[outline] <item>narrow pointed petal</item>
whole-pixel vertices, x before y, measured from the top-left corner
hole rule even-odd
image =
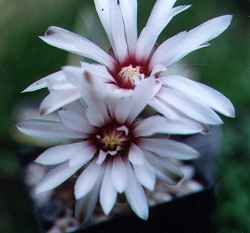
[[[101,188],[100,195],[100,203],[105,214],[108,216],[111,211],[113,207],[115,204],[117,197],[117,192],[114,187],[112,183],[111,172],[111,166],[107,165],[104,176]]]
[[[74,131],[86,134],[93,132],[94,128],[90,124],[86,118],[85,113],[85,111],[83,115],[81,115],[77,112],[68,110],[67,109],[63,109],[58,112],[61,120],[64,125],[68,128]]]
[[[166,139],[156,139],[153,138],[149,139],[141,139],[141,143],[140,146],[144,149],[148,151],[152,152],[162,157],[178,159],[179,160],[188,160],[195,159],[199,157],[199,153],[195,150],[189,146],[186,145],[172,140]]]
[[[146,58],[147,59],[151,53],[159,36],[164,29],[172,19],[173,17],[182,12],[190,7],[190,5],[188,6],[180,6],[173,8],[174,4],[175,4],[176,0],[158,0],[156,2],[149,19],[138,40],[136,52],[136,56],[138,60],[142,60]]]
[[[124,22],[126,35],[127,40],[128,44],[128,47],[130,55],[134,55],[136,45],[137,41],[138,32],[137,27],[137,0],[132,1],[124,0],[120,0],[120,6]]]
[[[235,111],[233,105],[230,101],[230,100],[214,89],[210,87],[195,81],[179,76],[167,76],[169,77],[164,77],[162,78],[162,82],[167,86],[175,89],[180,91],[186,95],[196,99],[199,99],[200,102],[208,106],[222,114],[229,117],[235,117]]]
[[[82,173],[78,178],[75,185],[75,195],[76,199],[79,199],[83,197],[89,193],[93,188],[95,186],[99,176],[101,173],[103,169],[103,168],[98,165],[97,165],[95,161],[92,161],[88,166]]]
[[[129,181],[128,186],[125,192],[125,194],[129,204],[134,212],[138,215],[137,216],[144,220],[147,220],[149,215],[149,211],[148,206],[147,199],[143,189],[137,180],[137,179],[131,167],[129,166],[128,172],[129,170],[128,177]]]
[[[150,169],[151,167],[152,172],[154,172],[157,177],[165,182],[169,185],[174,186],[184,179],[184,175],[180,168],[171,161],[165,158],[160,157],[155,155],[150,152],[146,152],[145,150],[145,155],[149,163],[148,165]]]
[[[100,165],[103,164],[103,163],[105,160],[107,156],[107,153],[101,150],[98,155],[98,157],[96,163]]]
[[[53,169],[44,177],[42,181],[36,188],[36,193],[42,193],[53,189],[57,187],[63,183],[79,170],[81,168],[82,164],[78,164],[77,166],[73,167],[69,167],[67,162]]]
[[[93,60],[105,65],[111,69],[112,69],[115,62],[113,58],[95,44],[83,37],[79,35],[61,28],[52,26],[53,27],[49,27],[45,35],[40,37],[42,40],[48,44],[56,47],[73,53]]]
[[[160,98],[170,105],[172,107],[176,109],[184,114],[190,118],[202,123],[206,124],[215,125],[223,124],[223,122],[217,114],[212,110],[208,107],[198,102],[198,100],[187,96],[176,90],[169,88],[167,88],[163,87],[159,93],[158,96]]]
[[[62,145],[53,147],[48,149],[39,156],[35,161],[37,163],[48,166],[52,165],[56,165],[65,162],[75,156],[76,154],[81,153],[83,147],[84,147],[83,143],[73,143],[75,144]]]
[[[161,88],[161,84],[153,77],[150,77],[150,78],[143,80],[140,85],[136,87],[132,97],[131,103],[130,103],[132,106],[128,119],[130,122],[134,121],[136,118],[144,109],[160,89]]]
[[[111,172],[112,177],[112,181],[114,186],[117,191],[117,192],[121,193],[124,192],[127,187],[128,183],[127,170],[127,164],[125,164],[119,156],[113,160],[112,173]]]
[[[152,65],[161,64],[165,64],[163,65],[169,66],[178,61],[190,53],[200,48],[208,46],[208,42],[219,36],[221,34],[230,26],[232,19],[232,15],[224,15],[226,16],[221,16],[210,20],[187,32],[183,32],[172,38],[168,40],[158,47],[153,56],[151,62]],[[179,43],[172,43],[177,42],[177,38]]]
[[[172,121],[160,116],[153,116],[143,120],[143,121],[138,124],[135,130],[136,135],[143,137],[148,136],[150,136],[158,133],[161,134],[174,134],[179,135],[177,134],[184,135],[193,134],[198,133],[203,131],[203,127],[201,125],[197,124],[193,124],[189,123],[189,124],[183,122],[177,121]]]
[[[116,0],[109,0],[112,2],[111,5],[110,18],[111,16],[111,26],[113,42],[113,50],[116,57],[119,61],[121,63],[123,63],[126,59],[128,56],[128,48],[127,44],[126,39],[124,24],[121,10]]]
[[[143,165],[142,166],[134,165],[134,168],[135,174],[138,180],[141,184],[142,185],[146,188],[151,191],[153,191],[155,186],[156,180],[156,176],[153,172],[152,170],[151,170],[147,167]]]
[[[40,109],[40,113],[43,115],[47,115],[63,107],[64,106],[69,104],[81,98],[81,94],[78,90],[77,88],[70,88],[72,89],[65,90],[61,90],[53,91],[45,98],[41,104]]]
[[[18,130],[24,134],[49,143],[54,142],[69,141],[75,139],[82,139],[83,135],[79,133],[71,131],[65,128],[61,123],[52,121],[42,120],[29,120],[21,122],[17,126]]]
[[[144,156],[143,152],[136,144],[132,144],[129,151],[129,160],[132,164],[137,165],[143,165],[144,163]]]

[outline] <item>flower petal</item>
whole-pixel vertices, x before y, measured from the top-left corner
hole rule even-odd
[[[60,122],[51,121],[43,120],[29,120],[21,122],[17,126],[18,130],[24,134],[28,135],[46,142],[52,143],[50,142],[55,142],[55,144],[62,141],[69,141],[75,139],[82,139],[83,135],[79,133],[66,129]]]
[[[52,26],[53,27],[49,27],[45,35],[40,37],[42,40],[48,44],[56,47],[73,53],[96,61],[102,64],[103,64],[111,69],[113,68],[115,62],[113,58],[108,54],[96,45],[90,41],[83,37],[79,35],[61,28]]]
[[[95,161],[92,161],[88,166],[82,173],[78,178],[75,185],[75,191],[74,191],[76,200],[77,199],[79,199],[83,197],[89,193],[96,184],[97,180],[103,169],[101,166],[97,165]]]
[[[55,90],[50,93],[43,101],[41,104],[40,109],[40,113],[43,115],[47,115],[59,109],[64,106],[73,102],[81,98],[81,94],[77,88],[71,88],[67,90]]]
[[[189,146],[186,145],[182,143],[167,139],[159,139],[152,138],[148,139],[141,139],[141,141],[140,146],[144,149],[148,151],[152,152],[162,157],[178,159],[179,160],[186,160],[195,159],[199,157],[199,153],[195,150]]]
[[[96,163],[100,165],[103,164],[103,163],[105,160],[107,156],[107,152],[105,152],[101,150],[98,155],[98,157]]]
[[[144,163],[144,156],[143,152],[136,144],[132,144],[129,151],[129,160],[132,164],[137,165],[143,165]]]
[[[73,143],[75,144],[62,145],[53,147],[48,149],[39,156],[35,161],[37,163],[48,166],[51,165],[56,165],[65,162],[75,156],[76,154],[81,153],[82,147],[84,146],[83,143]]]
[[[151,66],[158,64],[163,64],[169,66],[178,61],[188,54],[200,48],[208,46],[207,42],[217,37],[221,34],[230,26],[232,19],[232,15],[226,15],[215,18],[211,19],[188,32],[183,32],[172,38],[171,38],[158,47],[153,56],[151,60]]]
[[[100,203],[105,214],[108,215],[111,211],[116,201],[117,197],[117,193],[112,183],[111,176],[111,166],[107,165],[104,176],[101,188],[100,195]]]
[[[179,76],[169,76],[167,77],[162,77],[162,82],[167,86],[175,89],[178,90],[186,95],[196,99],[198,99],[204,104],[225,115],[229,117],[234,117],[235,115],[235,111],[232,103],[227,98],[217,91],[210,87],[195,81]]]
[[[117,191],[117,192],[121,193],[124,192],[128,184],[127,173],[127,163],[126,165],[120,157],[121,156],[117,156],[117,158],[114,158],[113,162],[112,171],[111,176],[112,174],[112,181],[114,186]]]
[[[141,219],[146,220],[148,219],[149,213],[147,199],[143,189],[137,180],[137,179],[131,167],[129,165],[128,170],[128,177],[129,183],[128,181],[128,186],[125,192],[126,197],[132,209]]]
[[[186,123],[178,121],[172,121],[160,116],[153,116],[148,118],[147,118],[140,122],[135,129],[135,130],[136,135],[143,137],[148,136],[159,133],[166,134],[176,134],[185,135],[198,133],[203,131],[203,127],[201,125],[197,124]]]
[[[144,165],[135,165],[133,166],[134,168],[135,174],[138,180],[143,186],[151,191],[153,191],[155,186],[156,180],[156,176],[154,172],[150,169]]]
[[[36,188],[36,193],[39,193],[46,192],[53,189],[57,187],[63,183],[79,170],[81,168],[82,164],[78,164],[78,165],[73,167],[69,167],[68,163],[65,163],[53,169],[44,177],[42,181]]]
[[[121,8],[119,6],[117,1],[115,0],[109,0],[112,2],[111,5],[110,15],[111,21],[111,29],[113,41],[113,51],[116,57],[119,61],[121,63],[123,63],[126,59],[128,56],[128,48],[127,44],[126,39],[124,24],[122,16]]]
[[[171,20],[174,16],[189,8],[191,6],[180,6],[173,8],[171,8],[175,5],[176,0],[158,0],[156,2],[149,19],[140,36],[137,43],[136,54],[136,58],[139,60],[144,60],[148,58],[158,38],[161,33]]]
[[[180,112],[181,112],[190,118],[202,123],[212,125],[218,125],[223,123],[219,116],[212,110],[208,107],[199,102],[195,99],[182,94],[182,93],[176,90],[170,88],[162,87],[160,93],[159,91],[158,97]]]
[[[156,94],[160,89],[161,88],[161,84],[153,77],[151,77],[144,80],[135,88],[131,101],[130,105],[132,106],[131,109],[130,113],[128,117],[128,121],[133,122],[137,117],[144,109],[149,103]]]
[[[126,0],[120,0],[120,6],[124,22],[126,35],[128,45],[129,53],[133,56],[135,52],[135,50],[137,39],[138,34],[137,27],[137,0],[130,1]]]

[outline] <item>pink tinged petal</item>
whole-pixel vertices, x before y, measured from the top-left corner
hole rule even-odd
[[[131,167],[129,165],[128,170],[128,181],[129,179],[127,190],[126,188],[125,194],[129,204],[134,212],[135,212],[137,216],[144,220],[147,220],[149,216],[149,212],[147,199],[143,189],[142,187],[137,180],[137,179]]]
[[[177,121],[172,121],[160,116],[153,116],[146,119],[145,119],[138,124],[135,130],[136,135],[143,137],[148,136],[150,136],[158,133],[161,134],[174,134],[179,135],[177,134],[184,135],[193,134],[198,133],[203,131],[203,127],[201,125],[197,124],[188,124],[183,122]]]
[[[119,157],[121,156],[116,156],[118,157],[114,158],[113,162],[111,175],[112,177],[112,182],[116,190],[120,193],[124,192],[127,187],[128,183],[128,179],[127,175],[128,165]]]
[[[37,163],[48,166],[51,165],[56,165],[65,162],[69,160],[77,154],[80,153],[83,145],[82,143],[73,143],[75,144],[62,145],[53,147],[49,149],[48,149],[39,156],[35,161]]]
[[[27,92],[31,92],[36,91],[41,89],[49,87],[48,86],[48,82],[51,81],[56,80],[54,81],[65,79],[64,75],[62,71],[60,71],[55,73],[54,73],[47,76],[35,82],[29,86],[24,90],[23,89],[23,93]]]
[[[77,145],[78,146],[77,149],[69,161],[69,166],[75,166],[80,163],[85,165],[86,164],[93,158],[96,152],[96,149],[91,145],[87,142],[82,142]]]
[[[199,99],[195,99],[187,96],[176,90],[169,88],[167,88],[163,87],[157,96],[167,103],[172,107],[181,112],[192,119],[202,123],[212,125],[216,125],[223,124],[223,122],[217,114],[212,110],[208,107],[199,102]]]
[[[90,124],[86,118],[85,113],[82,115],[81,116],[79,112],[77,112],[65,109],[63,109],[58,112],[58,113],[63,124],[68,128],[74,131],[86,134],[93,132],[94,128]]]
[[[40,113],[43,115],[47,115],[63,107],[64,106],[69,104],[81,98],[81,94],[77,88],[70,88],[72,89],[64,90],[57,90],[53,91],[45,98],[41,104],[40,109]]]
[[[99,47],[90,41],[83,37],[79,35],[61,28],[52,26],[48,28],[48,30],[45,34],[45,35],[40,37],[42,40],[48,44],[56,47],[73,53],[96,61],[100,63],[105,65],[111,69],[113,68],[115,62],[113,58]]]
[[[160,156],[161,157],[178,159],[179,160],[188,160],[195,159],[199,157],[199,153],[195,150],[189,146],[186,145],[172,140],[166,139],[156,139],[150,138],[152,139],[141,139],[141,141],[140,146],[144,149],[148,151],[152,152]]]
[[[146,188],[151,191],[153,191],[155,186],[156,180],[156,176],[154,172],[151,169],[144,165],[135,165],[133,166],[134,168],[135,174],[137,178],[141,185],[142,185]]]
[[[103,164],[103,163],[105,160],[107,156],[107,153],[101,150],[98,155],[98,157],[96,163],[100,165]]]
[[[65,163],[53,169],[46,175],[42,181],[36,188],[36,193],[40,193],[48,191],[53,189],[57,187],[63,183],[73,175],[81,168],[82,164],[78,164],[77,166],[71,167],[67,164],[69,163]]]
[[[180,43],[176,43],[172,47],[171,51],[167,50],[170,46],[169,44],[169,40],[163,43],[156,51],[152,60],[152,64],[156,64],[159,62],[164,65],[168,66],[178,61],[184,57],[188,54],[196,50],[209,45],[207,42],[217,37],[221,34],[230,26],[232,19],[232,15],[227,15],[214,18],[185,33],[186,35],[178,41]],[[166,54],[166,50],[167,52],[169,54]]]
[[[129,160],[132,164],[137,165],[143,165],[144,163],[144,156],[143,152],[136,144],[132,144],[129,151]]]
[[[145,152],[145,155],[149,163],[148,165],[150,169],[154,172],[157,177],[165,182],[169,185],[173,186],[177,184],[184,179],[184,175],[179,167],[175,165],[169,160],[168,159],[159,157],[155,155],[150,152]]]
[[[136,46],[138,33],[137,26],[137,6],[138,8],[137,0],[130,1],[126,0],[120,0],[120,6],[124,22],[126,35],[128,46],[129,51],[130,55],[134,55]]]
[[[84,223],[89,223],[93,217],[94,211],[97,204],[99,194],[102,182],[102,178],[100,175],[97,180],[96,184],[90,192],[82,198],[78,200],[76,200],[75,211],[75,215],[77,219],[81,219],[83,213],[84,217]]]
[[[137,57],[137,59],[142,60],[140,59],[146,58],[147,59],[151,53],[159,36],[164,29],[172,19],[173,17],[182,12],[190,8],[190,5],[186,6],[180,6],[173,8],[172,8],[177,0],[158,0],[155,5],[153,9],[149,19],[138,40],[136,53]]]
[[[100,203],[105,214],[108,215],[111,211],[117,199],[117,192],[114,187],[112,183],[111,172],[111,166],[107,165],[104,176],[101,188],[100,195]]]
[[[127,44],[126,39],[124,24],[121,10],[116,0],[111,0],[110,20],[111,20],[111,30],[113,41],[113,51],[116,57],[119,61],[121,63],[125,61],[128,56],[128,48]]]
[[[99,176],[102,172],[103,168],[101,166],[97,165],[95,161],[92,161],[88,166],[82,173],[78,178],[75,185],[75,191],[74,191],[76,200],[77,199],[79,199],[83,197],[89,193],[93,188],[95,186]]]
[[[17,125],[18,130],[24,134],[42,140],[46,142],[55,142],[68,141],[78,139],[82,139],[83,135],[79,133],[69,130],[63,126],[60,122],[49,121],[45,120],[28,120],[22,122]]]
[[[179,76],[169,76],[167,77],[162,77],[162,82],[167,86],[175,89],[185,94],[186,95],[196,99],[199,99],[202,103],[224,115],[230,117],[235,117],[235,110],[232,103],[231,104],[230,100],[214,89],[210,87],[195,81]]]
[[[128,117],[128,121],[130,122],[134,121],[137,117],[145,108],[156,94],[157,94],[161,87],[161,84],[153,77],[151,77],[144,80],[137,86],[136,87],[134,91],[130,105],[132,106],[131,109],[130,113]]]

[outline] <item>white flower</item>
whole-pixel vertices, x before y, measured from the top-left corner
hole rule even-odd
[[[172,140],[169,136],[173,134],[186,135],[202,132],[202,126],[196,123],[172,121],[160,116],[154,116],[144,119],[139,119],[139,114],[143,111],[149,100],[153,96],[155,88],[159,88],[158,82],[152,77],[142,81],[142,84],[135,88],[133,95],[104,102],[97,100],[90,87],[86,96],[89,108],[84,107],[79,103],[75,102],[58,112],[60,120],[56,121],[30,120],[20,123],[17,128],[23,133],[40,139],[58,141],[65,144],[58,145],[47,150],[36,159],[37,163],[47,166],[55,166],[46,176],[36,189],[38,193],[47,191],[56,188],[80,170],[82,170],[76,182],[74,191],[76,199],[80,201],[81,205],[87,205],[87,217],[91,216],[98,198],[105,214],[109,214],[115,204],[118,193],[124,193],[133,211],[143,219],[148,219],[148,203],[142,186],[149,190],[153,191],[157,177],[170,185],[174,185],[183,178],[182,172],[173,161],[194,159],[199,156],[198,152],[186,145]]]
[[[104,96],[109,95],[117,97],[131,94],[136,86],[140,85],[141,81],[151,76],[160,81],[161,86],[160,90],[154,94],[153,98],[149,102],[150,106],[169,119],[178,119],[187,118],[201,123],[207,125],[215,125],[223,123],[216,111],[228,117],[234,117],[235,113],[232,103],[225,97],[215,90],[207,86],[180,76],[164,75],[164,71],[190,53],[201,48],[209,46],[208,42],[218,36],[228,28],[233,17],[229,15],[214,18],[188,31],[181,32],[162,43],[158,48],[156,45],[156,41],[163,30],[174,16],[188,9],[191,5],[174,7],[176,0],[157,0],[146,25],[138,38],[137,21],[137,1],[118,0],[94,0],[96,9],[111,44],[112,50],[109,54],[87,39],[79,35],[57,27],[50,27],[44,36],[39,37],[44,41],[49,44],[97,62],[93,64],[82,63],[82,72],[79,76],[83,75],[84,71],[88,71],[100,86],[97,90],[99,94]],[[68,103],[80,98],[81,94],[79,88],[81,81],[74,80],[74,84],[65,82],[65,75],[72,80],[71,74],[66,75],[65,71],[60,71],[35,83],[24,91],[33,91],[45,87],[49,88],[50,94],[43,103],[41,108],[43,113],[49,113],[58,109]],[[63,85],[57,86],[58,82],[62,84],[62,80],[64,80]]]

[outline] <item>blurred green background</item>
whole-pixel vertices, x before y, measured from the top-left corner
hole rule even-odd
[[[161,36],[161,40],[185,29],[191,28],[210,18],[224,14],[234,14],[233,23],[229,30],[213,42],[210,47],[196,52],[186,57],[184,61],[188,63],[192,70],[198,73],[200,79],[223,93],[231,99],[237,109],[237,119],[225,119],[223,130],[223,144],[218,163],[219,168],[217,224],[219,233],[235,233],[250,232],[250,181],[249,177],[250,155],[250,20],[250,2],[246,0],[191,0],[185,1],[179,0],[178,4],[193,4],[192,9],[175,18]],[[26,94],[19,93],[29,84],[67,64],[69,58],[67,53],[44,44],[37,38],[51,25],[60,26],[72,30],[76,30],[88,35],[90,39],[97,39],[98,37],[89,34],[84,30],[89,28],[84,13],[89,12],[89,7],[93,8],[93,0],[22,0],[0,0],[0,28],[1,32],[0,41],[0,153],[0,177],[10,178],[17,177],[19,167],[15,157],[15,147],[11,139],[14,126],[14,110],[20,103],[30,99],[34,100],[40,99],[45,92]],[[139,0],[139,24],[143,26],[152,6],[154,0]],[[9,233],[15,232],[12,225],[8,220],[6,212],[0,207],[0,232]],[[99,29],[99,24],[90,30]],[[5,184],[1,184],[1,189],[5,189]],[[19,232],[28,232],[23,229]],[[17,214],[22,212],[17,209]]]

